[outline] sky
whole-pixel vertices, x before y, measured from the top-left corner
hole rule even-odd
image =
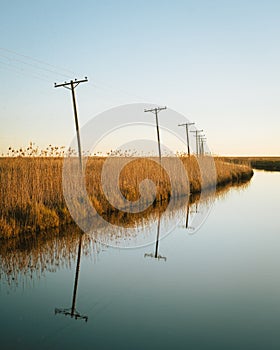
[[[155,104],[168,107],[184,115],[205,133],[209,147],[214,154],[227,155],[280,155],[279,133],[280,129],[280,20],[280,1],[206,0],[111,1],[79,1],[65,0],[32,1],[0,0],[1,7],[0,16],[1,41],[0,48],[0,123],[0,153],[6,153],[9,146],[16,148],[27,145],[31,141],[44,149],[47,145],[68,146],[75,135],[75,129],[70,91],[63,88],[54,89],[54,82],[60,83],[71,79],[88,77],[89,82],[81,84],[75,89],[76,93],[80,125],[84,126],[97,115],[111,108],[125,104],[140,103]],[[137,139],[141,131],[134,128],[129,131],[131,139]],[[105,148],[115,147],[119,140],[111,144],[102,143]],[[122,137],[116,132],[117,139]]]

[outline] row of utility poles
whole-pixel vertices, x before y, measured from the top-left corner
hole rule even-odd
[[[76,267],[75,279],[73,292],[72,303],[71,308],[55,308],[55,314],[63,314],[72,318],[85,320],[87,323],[88,317],[79,313],[76,308],[76,301],[78,282],[80,267],[80,263],[82,246],[82,242],[83,234],[80,235],[79,243]],[[84,82],[88,82],[87,76],[83,79],[79,80],[70,80],[70,82],[66,82],[59,84],[54,84],[55,88],[59,87],[63,87],[71,90],[75,124],[77,140],[79,160],[80,171],[82,171],[82,155],[80,135],[76,100],[75,95],[75,89],[79,84]],[[196,143],[196,155],[204,155],[205,151],[204,152],[205,135],[199,134],[204,130],[194,130],[196,131],[189,130],[190,125],[191,127],[195,123],[185,123],[177,125],[186,127],[187,147],[188,156],[190,156],[190,151],[189,132],[195,133]],[[158,116],[159,112],[167,109],[167,107],[158,107],[150,109],[145,109],[144,112],[150,112],[155,114],[156,120],[156,124],[158,147],[159,158],[161,163],[162,154],[161,151],[160,140],[159,123]],[[155,253],[145,254],[145,257],[151,257],[159,260],[162,259],[166,261],[166,257],[159,255],[159,246],[160,224],[160,214],[158,220]],[[188,228],[188,221],[189,211],[187,211],[186,227]]]
[[[72,99],[74,114],[75,123],[79,158],[80,168],[82,171],[82,155],[80,135],[78,117],[76,101],[75,94],[75,89],[79,84],[84,82],[88,82],[87,76],[83,79],[79,80],[75,79],[76,80],[70,80],[70,82],[66,82],[59,84],[54,84],[55,88],[59,87],[63,87],[71,90]],[[205,135],[201,134],[204,130],[189,130],[189,127],[194,125],[196,123],[184,123],[182,124],[178,124],[179,127],[185,127],[186,131],[187,145],[187,153],[189,157],[191,153],[190,150],[190,146],[189,133],[193,132],[196,140],[196,156],[205,155],[205,147],[204,147],[206,140]],[[156,120],[156,124],[158,147],[158,149],[160,164],[162,156],[160,142],[159,121],[158,116],[159,112],[167,109],[166,105],[165,107],[158,107],[150,109],[145,109],[144,112],[150,112],[155,114]]]
[[[205,150],[204,146],[206,141],[205,135],[200,133],[204,131],[202,130],[189,130],[189,127],[195,124],[195,123],[191,122],[193,123],[187,122],[189,123],[178,124],[178,126],[180,126],[185,127],[186,131],[187,147],[187,153],[189,157],[191,155],[190,148],[189,132],[195,133],[196,143],[196,155],[203,155],[205,154]],[[161,154],[160,141],[159,126],[158,113],[163,110],[167,109],[166,105],[165,107],[158,107],[150,109],[145,109],[144,112],[152,112],[156,117],[157,140],[158,142],[158,150],[160,162],[161,162]]]

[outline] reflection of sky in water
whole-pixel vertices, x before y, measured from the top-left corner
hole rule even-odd
[[[12,348],[66,348],[73,349],[79,346],[88,349],[171,349],[279,349],[280,286],[279,271],[280,260],[279,251],[280,243],[278,213],[280,173],[256,172],[250,186],[244,190],[239,191],[234,188],[225,196],[216,201],[206,221],[193,236],[184,227],[184,219],[179,227],[159,243],[160,254],[167,257],[167,262],[144,258],[144,254],[153,250],[153,246],[127,250],[112,248],[82,257],[77,298],[77,309],[90,317],[88,322],[78,321],[59,315],[54,315],[54,307],[69,307],[71,303],[75,262],[71,270],[60,266],[55,273],[46,272],[40,281],[36,279],[23,289],[19,288],[11,289],[1,279],[1,319],[0,324],[2,344],[13,344]]]

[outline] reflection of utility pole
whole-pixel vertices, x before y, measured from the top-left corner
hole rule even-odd
[[[199,133],[203,131],[204,130],[197,130],[193,131],[190,131],[195,133],[196,141],[196,154],[199,155],[199,150],[198,137]]]
[[[186,228],[188,228],[189,218],[189,201],[187,204],[186,220]]]
[[[185,228],[189,230],[194,230],[195,228],[191,226],[189,226],[190,209],[190,205],[188,201],[187,205],[186,216],[186,221]]]
[[[195,202],[195,211],[192,211],[192,213],[199,213],[198,202]]]
[[[72,318],[74,317],[76,320],[79,319],[84,319],[87,323],[88,319],[88,316],[82,315],[76,310],[76,300],[78,283],[80,267],[81,250],[82,246],[82,234],[80,234],[80,238],[79,242],[78,253],[77,259],[75,276],[74,287],[73,291],[72,304],[71,308],[62,309],[56,308],[55,309],[55,314],[59,313],[64,315],[69,316]]]
[[[159,260],[161,259],[165,261],[167,260],[167,258],[158,254],[159,246],[160,227],[160,213],[158,219],[157,231],[156,242],[155,251],[154,255],[153,253],[146,253],[145,252],[144,257],[151,257]]]
[[[80,83],[89,81],[88,80],[86,76],[85,79],[79,80],[75,79],[75,81],[71,80],[70,82],[66,82],[61,84],[56,84],[55,82],[54,86],[55,88],[60,87],[64,87],[72,91],[72,98],[74,113],[75,122],[77,138],[78,150],[80,166],[81,170],[82,168],[82,155],[80,138],[79,127],[77,109],[75,96],[75,92],[74,90]]]
[[[184,123],[182,124],[178,124],[178,126],[185,126],[186,128],[187,143],[188,155],[189,156],[190,156],[190,152],[189,139],[189,133],[188,126],[194,125],[196,123]]]
[[[155,114],[156,118],[157,137],[158,143],[158,148],[160,164],[161,164],[161,155],[160,138],[159,129],[158,116],[158,112],[162,111],[163,110],[167,109],[167,107],[158,107],[156,108],[148,109],[144,109],[144,112],[151,112]]]

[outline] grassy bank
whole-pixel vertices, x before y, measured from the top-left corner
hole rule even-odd
[[[61,227],[72,222],[71,217],[66,206],[62,190],[62,178],[63,158],[57,157],[8,157],[0,159],[0,238],[7,238],[25,234],[34,234],[53,228]],[[123,195],[133,204],[139,197],[139,185],[142,180],[149,178],[156,184],[156,202],[164,204],[170,198],[171,186],[167,173],[160,171],[159,165],[151,159],[143,158],[131,158],[129,163],[121,172],[119,179],[119,187]],[[88,159],[86,170],[86,185],[89,198],[99,214],[113,221],[114,215],[126,217],[126,213],[113,207],[106,199],[101,184],[101,173],[106,157],[92,157]],[[203,182],[203,187],[210,187],[216,185],[221,186],[233,182],[249,179],[253,173],[250,166],[226,162],[219,159],[215,159],[217,179],[211,171],[211,159],[203,156],[202,162],[204,171]],[[179,175],[175,180],[172,187],[173,195],[179,197],[188,193],[190,187],[193,193],[200,193],[202,181],[199,164],[194,156],[181,158],[188,175],[190,186],[185,183],[181,183]],[[175,158],[167,158],[163,160],[172,168]],[[116,157],[113,161],[116,167],[123,161],[123,157]],[[130,214],[136,217],[143,214]]]

